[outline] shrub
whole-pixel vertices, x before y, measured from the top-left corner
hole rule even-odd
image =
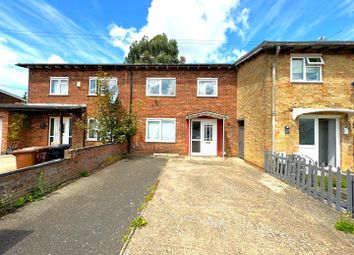
[[[80,174],[81,177],[86,177],[90,176],[90,173],[87,171],[81,171]]]
[[[352,219],[349,215],[347,216],[342,216],[341,219],[338,220],[335,225],[336,229],[342,231],[346,233],[349,233],[354,234],[354,219]]]

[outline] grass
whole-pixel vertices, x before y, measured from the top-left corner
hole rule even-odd
[[[139,216],[135,218],[131,221],[130,226],[130,227],[134,229],[139,228],[139,229],[148,224],[147,223],[147,222],[145,218],[141,216]]]
[[[328,191],[328,176],[326,176],[328,175],[324,176],[324,185],[325,191]],[[346,180],[347,179],[343,178],[341,180],[341,188],[344,189],[346,188],[347,182],[346,184]],[[335,188],[336,186],[336,177],[334,176],[332,176],[332,187]],[[321,176],[317,176],[318,183],[318,187],[320,188]]]
[[[89,177],[90,176],[90,172],[86,171],[82,171],[79,173],[81,177]]]
[[[354,219],[352,218],[348,215],[344,216],[343,216],[336,222],[335,227],[338,230],[342,231],[346,233],[354,234]]]

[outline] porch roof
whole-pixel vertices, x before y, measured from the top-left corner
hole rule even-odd
[[[27,104],[17,103],[13,104],[7,103],[2,103],[4,104],[0,104],[0,109],[3,109],[8,111],[17,112],[41,112],[62,113],[81,113],[86,111],[86,105],[82,104],[33,104],[35,103]]]
[[[328,112],[339,113],[346,113],[350,116],[354,115],[354,109],[336,108],[293,108],[292,116],[294,120],[299,116],[303,114],[314,113]]]
[[[219,119],[226,119],[229,117],[226,115],[217,113],[209,111],[202,111],[204,112],[200,112],[192,114],[186,116],[186,119],[189,119],[203,117],[207,117]]]

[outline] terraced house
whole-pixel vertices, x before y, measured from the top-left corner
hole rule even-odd
[[[9,121],[14,112],[24,112],[30,117],[30,126],[20,146],[24,147],[60,143],[70,143],[74,147],[88,146],[98,143],[95,130],[82,130],[76,124],[86,111],[89,123],[96,121],[91,116],[95,108],[95,97],[97,97],[97,72],[102,69],[111,75],[110,85],[117,88],[118,96],[127,109],[131,104],[138,117],[138,132],[131,142],[131,151],[140,154],[165,153],[175,153],[194,156],[238,156],[255,165],[263,166],[263,155],[265,150],[270,150],[302,154],[314,160],[346,168],[352,168],[354,164],[354,139],[353,135],[354,95],[354,42],[341,42],[318,41],[314,42],[264,42],[232,64],[202,64],[156,65],[102,64],[17,64],[29,70],[28,104],[0,104],[0,116]],[[7,147],[7,138],[3,136],[1,148],[3,153]],[[7,125],[3,125],[3,134],[7,133],[6,129]]]

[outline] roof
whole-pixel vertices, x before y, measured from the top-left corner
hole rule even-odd
[[[231,64],[219,63],[221,64],[212,63],[214,64],[125,64],[121,63],[103,64],[59,64],[37,63],[18,63],[17,66],[32,69],[92,69],[100,69],[105,70],[109,69],[109,70],[113,69],[118,70],[130,70],[137,69],[141,70],[160,69],[169,69],[174,70],[185,69],[189,70],[190,69],[195,70],[204,69],[202,70],[219,69],[235,69],[235,66]]]
[[[350,116],[354,116],[354,109],[333,108],[294,108],[292,114],[292,116],[294,120],[299,116],[303,114],[315,113],[326,112],[345,113],[349,115]]]
[[[6,95],[14,98],[21,101],[25,102],[26,100],[22,98],[7,91],[0,89],[0,93],[2,93]]]
[[[186,119],[190,119],[202,117],[209,117],[219,119],[226,119],[229,117],[226,115],[217,113],[209,111],[202,111],[204,112],[200,112],[192,114],[186,116]]]
[[[236,66],[238,66],[249,59],[267,50],[274,50],[274,55],[276,50],[277,46],[280,46],[280,53],[295,51],[302,52],[322,52],[325,50],[334,50],[338,52],[340,50],[349,50],[354,51],[354,41],[264,41],[249,52],[233,63]]]
[[[78,112],[78,113],[86,111],[86,105],[80,104],[17,104],[3,103],[5,104],[0,104],[0,109],[4,109],[9,111],[24,112],[48,112],[55,113],[53,112],[62,113],[71,113]]]

